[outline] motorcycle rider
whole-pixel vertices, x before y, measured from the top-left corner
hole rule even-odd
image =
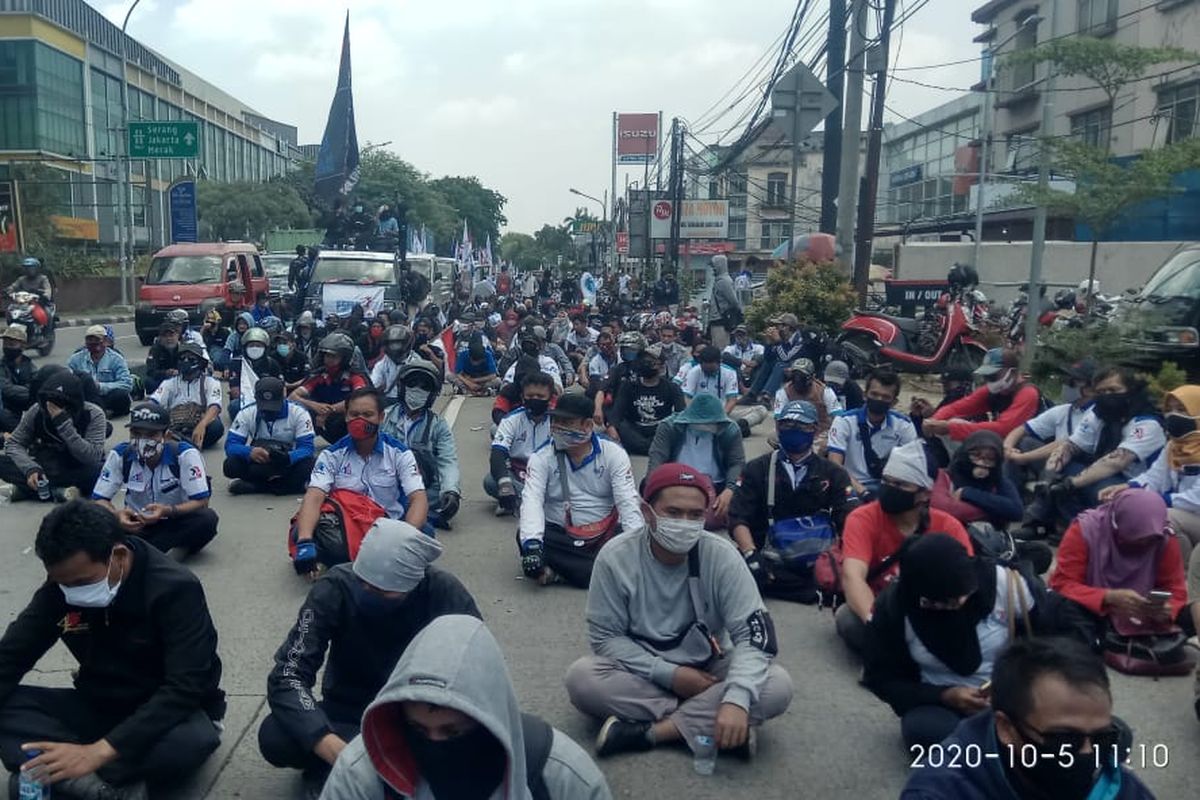
[[[53,290],[48,276],[43,273],[41,263],[37,258],[27,257],[21,261],[22,273],[6,290],[9,296],[17,292],[26,292],[37,295],[38,302],[45,316],[45,320],[38,320],[35,314],[35,319],[43,328],[47,328],[54,318]]]
[[[414,454],[425,484],[429,506],[428,521],[436,527],[450,531],[450,521],[458,512],[461,498],[460,473],[455,443],[451,429],[445,420],[431,408],[438,395],[442,384],[439,372],[433,364],[418,358],[401,365],[394,381],[399,401],[386,411],[382,429],[383,433],[406,445]]]
[[[23,413],[32,405],[31,386],[33,381],[35,368],[32,359],[24,355],[24,348],[27,343],[27,332],[22,325],[11,325],[2,333],[3,347],[3,359],[0,363],[0,433],[8,433],[15,429]]]
[[[407,325],[391,325],[383,332],[383,357],[376,362],[370,373],[371,382],[383,395],[386,406],[391,406],[399,399],[400,395],[397,379],[403,366],[423,359],[413,351],[414,337],[412,330]]]

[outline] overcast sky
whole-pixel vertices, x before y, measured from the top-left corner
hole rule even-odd
[[[570,214],[577,204],[569,186],[599,197],[610,184],[611,112],[664,111],[664,129],[673,115],[703,123],[705,112],[741,79],[788,26],[793,8],[790,0],[353,0],[349,5],[357,128],[360,143],[392,141],[389,148],[430,175],[475,175],[508,198],[509,229],[530,232]],[[130,34],[268,116],[300,127],[300,143],[319,142],[335,83],[345,5],[319,0],[143,0],[129,23]],[[967,0],[932,0],[904,26],[897,63],[903,68],[970,59],[980,55],[969,11],[981,3]],[[889,89],[888,106],[912,116],[953,98],[956,94],[896,81]],[[946,68],[899,71],[900,77],[948,87],[968,87],[979,79],[976,61]],[[129,3],[90,0],[119,25]],[[737,118],[733,114],[717,121],[698,138],[710,143]],[[814,14],[824,10],[825,2],[814,0]],[[901,11],[918,0],[900,0]],[[640,180],[640,166],[628,176]]]

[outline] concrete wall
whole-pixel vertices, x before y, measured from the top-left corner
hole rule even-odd
[[[55,294],[55,301],[58,314],[62,316],[88,310],[105,308],[118,304],[120,300],[120,285],[118,277],[82,277],[64,280],[58,284]]]
[[[1190,243],[1180,242],[1114,242],[1099,244],[1096,274],[1102,294],[1118,294],[1129,288],[1140,288],[1169,257]],[[982,289],[994,303],[1007,304],[1016,297],[1019,285],[1028,280],[1032,246],[1029,242],[983,243],[979,271]],[[911,243],[898,246],[896,277],[904,279],[942,279],[954,263],[973,263],[973,244],[969,243]],[[1043,265],[1043,280],[1049,287],[1049,296],[1059,287],[1075,287],[1088,277],[1091,243],[1047,242]]]

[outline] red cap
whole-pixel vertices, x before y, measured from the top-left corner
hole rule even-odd
[[[680,463],[665,463],[656,468],[646,479],[643,485],[642,496],[648,502],[659,492],[663,489],[676,486],[685,486],[697,488],[704,492],[706,499],[710,503],[714,500],[715,494],[713,486],[709,477],[688,465]]]

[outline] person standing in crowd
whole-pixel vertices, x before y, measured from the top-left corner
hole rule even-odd
[[[362,734],[351,741],[337,760],[322,795],[325,800],[381,800],[401,796],[420,798],[489,798],[515,800],[532,797],[548,800],[612,800],[605,778],[591,759],[574,741],[536,716],[521,712],[499,644],[480,620],[466,615],[445,615],[432,620],[410,643],[390,677],[362,717]]]
[[[519,513],[518,540],[522,570],[526,576],[544,586],[559,577],[579,588],[588,586],[596,553],[621,529],[628,531],[641,527],[637,493],[628,454],[617,444],[595,434],[591,402],[581,394],[563,395],[551,412],[550,443],[537,449],[530,458]]]
[[[1010,476],[1018,485],[1040,477],[1047,460],[1057,447],[1074,433],[1091,407],[1093,400],[1092,384],[1097,365],[1090,359],[1084,359],[1068,367],[1065,372],[1064,402],[1039,414],[1024,425],[1009,432],[1004,440],[1005,456]]]
[[[318,456],[294,526],[293,536],[296,546],[293,566],[297,574],[308,575],[316,571],[318,563],[330,566],[352,560],[347,541],[336,551],[313,539],[325,500],[336,489],[347,490],[373,500],[390,519],[402,519],[417,528],[424,528],[430,508],[415,456],[407,447],[380,432],[383,416],[382,398],[374,388],[364,387],[354,391],[346,401],[347,436],[335,442]]]
[[[131,395],[133,380],[124,356],[107,345],[105,328],[100,325],[91,325],[85,332],[85,347],[72,355],[66,366],[74,372],[84,373],[95,379],[100,391],[100,404],[108,416],[119,417],[128,413],[132,402]]]
[[[687,403],[679,386],[665,377],[661,345],[655,344],[646,348],[638,360],[638,381],[626,383],[620,387],[610,413],[610,424],[616,431],[618,440],[630,455],[648,455],[659,425],[673,414],[683,411]]]
[[[178,363],[180,337],[179,327],[173,322],[165,320],[160,324],[158,335],[148,351],[145,363],[145,373],[143,384],[146,393],[152,393],[166,380],[179,374]]]
[[[845,467],[856,493],[865,501],[875,500],[882,477],[884,465],[893,449],[917,440],[917,431],[910,420],[894,410],[901,388],[900,375],[890,368],[884,367],[873,370],[867,378],[865,403],[852,412],[840,415],[833,420],[829,433],[827,456],[831,462]]]
[[[148,398],[167,410],[171,416],[171,427],[185,436],[192,445],[199,449],[206,449],[216,443],[224,433],[224,426],[220,418],[222,395],[220,381],[206,374],[203,354],[199,346],[191,342],[180,344],[178,362],[179,374],[164,381]]]
[[[670,417],[658,426],[648,454],[647,475],[663,464],[672,462],[688,464],[696,471],[707,476],[714,487],[715,499],[707,523],[712,530],[725,527],[728,511],[746,462],[741,430],[725,413],[720,403],[712,394],[697,395],[684,410]]]
[[[291,392],[290,397],[308,410],[313,418],[314,428],[328,442],[332,443],[343,439],[347,433],[348,397],[370,385],[366,375],[353,369],[352,362],[355,352],[355,347],[349,335],[339,331],[327,335],[322,339],[318,351],[320,369],[300,386]]]
[[[37,401],[23,413],[15,428],[5,441],[0,461],[0,479],[12,484],[11,501],[34,499],[63,501],[78,493],[89,494],[100,473],[104,457],[107,423],[103,409],[84,400],[83,389],[79,377],[66,368],[49,365],[38,370],[30,387]]]
[[[311,416],[300,406],[286,400],[286,388],[281,378],[267,377],[259,380],[255,386],[254,402],[242,408],[234,420],[225,443],[224,476],[231,479],[228,490],[235,495],[261,493],[280,495],[303,493],[314,464],[315,433]]]
[[[171,783],[197,770],[218,747],[226,697],[219,687],[222,669],[217,650],[217,636],[199,579],[135,536],[127,536],[113,514],[96,504],[79,499],[52,510],[41,522],[33,547],[48,577],[0,639],[0,759],[8,770],[34,769],[51,780],[54,797],[130,800],[147,797],[145,783]],[[73,688],[52,688],[19,683],[60,640],[78,664]]]
[[[673,312],[680,302],[680,288],[675,274],[664,269],[655,283],[653,290],[653,298],[655,306],[659,308],[667,308]]]
[[[722,254],[717,254],[711,258],[711,268],[714,276],[710,299],[712,314],[712,318],[709,324],[709,339],[718,351],[729,345],[731,331],[744,320],[744,313],[728,269],[728,258]]]
[[[1112,714],[1113,703],[1108,674],[1101,657],[1073,639],[1035,638],[1013,642],[998,658],[992,671],[990,705],[962,721],[942,744],[946,752],[978,752],[998,755],[956,764],[949,761],[912,770],[899,800],[1006,800],[1029,797],[1062,798],[1105,798],[1109,800],[1154,800],[1154,796],[1131,769],[1111,757],[1120,751],[1128,731]]]
[[[946,436],[960,443],[977,430],[990,430],[1003,437],[1031,420],[1039,411],[1040,391],[1021,374],[1019,366],[1019,355],[1012,349],[995,348],[988,351],[981,366],[974,371],[975,376],[986,381],[986,385],[958,400],[942,406],[930,418],[923,421],[921,432],[925,437]],[[987,418],[980,422],[972,420],[985,414]]]
[[[0,363],[0,433],[9,433],[15,429],[22,415],[34,402],[31,390],[35,372],[34,362],[23,353],[27,342],[27,332],[22,325],[9,325],[1,336],[3,347]]]
[[[550,443],[550,423],[549,410],[557,394],[556,386],[551,376],[538,370],[525,373],[521,380],[522,404],[501,419],[492,440],[489,463],[489,472],[483,479],[484,492],[497,500],[496,516],[515,514],[520,503],[527,474],[528,463],[534,452]]]
[[[865,399],[864,391],[855,380],[851,379],[849,367],[844,361],[835,360],[828,363],[825,368],[823,376],[823,381],[834,393],[843,411],[851,411],[856,410],[864,405]]]
[[[756,373],[763,361],[765,354],[765,350],[763,346],[751,339],[749,329],[745,324],[739,324],[733,330],[733,342],[722,350],[722,356],[730,356],[737,360],[738,364],[737,370],[740,382],[748,387],[752,383]]]
[[[721,352],[716,346],[705,346],[700,351],[696,364],[685,375],[681,384],[682,390],[689,403],[699,395],[706,394],[715,397],[724,407],[725,413],[729,414],[736,404],[741,394],[736,370],[722,361]]]
[[[874,612],[875,597],[897,575],[898,557],[905,542],[928,532],[946,533],[960,542],[972,556],[974,551],[965,528],[959,521],[944,512],[929,507],[933,482],[923,445],[919,440],[892,449],[885,465],[878,500],[859,507],[847,516],[842,535],[844,560],[841,570],[841,582],[846,602],[836,611],[835,620],[838,634],[852,651],[861,654],[866,646],[866,627]]]
[[[460,472],[455,442],[451,428],[444,418],[431,409],[441,387],[440,375],[432,363],[418,359],[402,366],[396,378],[399,392],[398,403],[387,410],[382,427],[383,433],[408,447],[416,459],[422,476],[430,509],[428,518],[435,528],[450,530],[450,522],[459,510],[461,499]]]
[[[473,598],[456,577],[431,565],[442,553],[442,545],[401,520],[379,519],[369,530],[353,563],[335,566],[312,586],[297,615],[297,620],[276,652],[274,667],[267,678],[267,698],[270,712],[258,729],[258,745],[263,758],[274,767],[304,770],[305,785],[315,797],[341,752],[359,733],[362,714],[386,682],[399,659],[417,634],[437,617],[450,614],[481,616]],[[322,667],[324,671],[319,702],[312,694]]]
[[[118,444],[108,455],[102,472],[90,497],[112,512],[125,532],[142,538],[177,561],[181,561],[203,549],[217,535],[219,517],[210,507],[211,487],[201,453],[187,442],[167,442],[166,435],[169,425],[169,414],[154,402],[138,403],[131,412],[129,441]],[[118,510],[112,501],[123,488],[125,492],[122,508]]]
[[[766,595],[788,599],[810,601],[812,583],[809,575],[794,575],[786,564],[773,564],[764,559],[762,551],[769,544],[774,524],[803,517],[826,518],[834,529],[840,530],[851,507],[853,492],[847,472],[832,461],[818,457],[813,452],[818,420],[816,409],[806,401],[792,401],[785,406],[775,420],[779,450],[752,459],[742,471],[729,511],[729,525],[731,536],[760,588]]]
[[[793,696],[792,678],[773,660],[779,652],[773,622],[741,557],[726,539],[704,532],[704,516],[714,497],[708,479],[684,464],[664,464],[649,475],[643,490],[642,524],[604,546],[598,557],[586,607],[591,654],[572,663],[564,682],[573,705],[583,713],[605,720],[597,739],[597,754],[602,757],[679,742],[694,750],[704,746],[701,737],[710,737],[717,748],[751,758],[756,749],[754,728],[786,711]]]
[[[953,732],[960,720],[988,708],[988,694],[980,688],[992,680],[992,667],[1015,636],[1031,636],[1040,631],[1039,614],[1042,606],[1023,576],[991,561],[972,558],[961,544],[944,533],[932,532],[917,539],[899,558],[900,576],[878,598],[867,631],[863,683],[900,716],[902,736],[907,749],[935,745]]]
[[[287,280],[287,289],[297,297],[295,312],[298,314],[303,306],[304,297],[306,293],[310,266],[310,261],[307,247],[303,245],[297,245],[295,249],[296,257],[290,262]]]

